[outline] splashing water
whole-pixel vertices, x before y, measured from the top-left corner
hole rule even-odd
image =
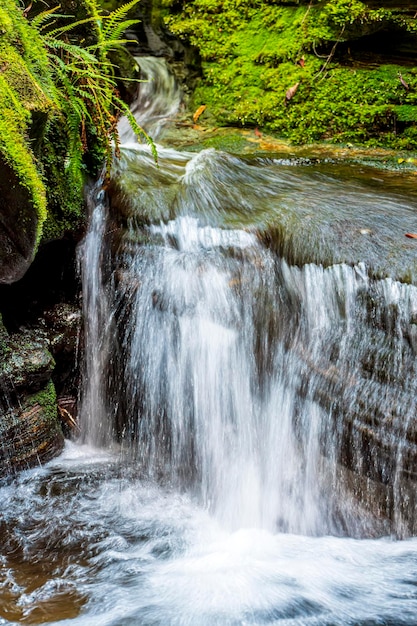
[[[339,178],[277,161],[247,161],[209,150],[193,155],[160,148],[160,170],[153,165],[145,148],[125,148],[119,172],[134,196],[120,217],[101,195],[95,198],[89,230],[82,251],[85,321],[86,376],[82,404],[83,443],[68,443],[64,455],[44,468],[28,471],[0,488],[4,508],[0,523],[5,550],[0,562],[0,623],[54,623],[82,626],[233,626],[275,624],[290,626],[413,626],[417,621],[417,540],[398,541],[380,536],[406,532],[412,492],[408,487],[414,451],[412,424],[416,377],[414,321],[417,313],[417,289],[388,275],[375,277],[362,253],[345,264],[333,256],[325,265],[291,262],[303,252],[296,230],[308,218],[307,197],[329,217],[332,203],[337,203],[336,229],[348,215],[352,229],[362,228],[363,206],[372,207],[372,191],[360,184],[346,185],[344,200],[337,196]],[[415,199],[386,193],[377,197],[385,217],[378,224],[380,237],[389,237],[403,214],[409,227]],[[323,231],[313,225],[304,249],[309,261],[316,242],[324,251]],[[268,225],[280,223],[278,241],[264,236]]]

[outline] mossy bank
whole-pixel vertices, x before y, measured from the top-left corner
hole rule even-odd
[[[30,266],[40,243],[60,238],[67,232],[74,233],[84,220],[83,187],[88,176],[96,176],[104,162],[110,163],[117,140],[117,116],[126,106],[119,96],[119,71],[117,65],[117,50],[121,49],[120,37],[125,25],[130,25],[132,21],[123,21],[127,11],[139,1],[132,0],[114,15],[104,16],[95,0],[63,0],[59,7],[51,1],[30,3],[26,9],[16,0],[3,0],[0,12],[0,208],[1,215],[0,228],[1,251],[0,256],[0,283],[12,283],[21,278]],[[130,72],[134,73],[133,58]]]
[[[194,93],[192,105],[194,111],[204,104],[206,108],[199,120],[203,123],[259,127],[299,144],[324,140],[340,143],[351,143],[413,151],[417,148],[417,24],[414,8],[396,0],[386,0],[382,3],[354,0],[293,1],[235,0],[193,0],[189,2],[166,0],[162,3],[169,7],[170,14],[165,16],[165,24],[172,32],[195,47],[202,59],[202,77]]]
[[[3,0],[0,12],[0,161],[3,191],[1,204],[3,253],[9,260],[1,258],[2,272],[2,282],[13,282],[24,274],[31,262],[38,246],[43,239],[58,237],[68,228],[74,228],[82,216],[82,200],[81,185],[75,185],[65,171],[65,157],[68,150],[68,135],[65,121],[58,103],[57,90],[52,78],[48,51],[39,31],[28,18],[28,13],[14,0]]]

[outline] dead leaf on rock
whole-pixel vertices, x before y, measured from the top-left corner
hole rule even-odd
[[[206,105],[202,105],[194,112],[193,116],[193,120],[195,124],[196,124],[198,120],[201,115],[205,110],[207,108]]]

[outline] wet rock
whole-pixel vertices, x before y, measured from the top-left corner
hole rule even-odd
[[[0,367],[0,384],[2,388],[19,394],[24,391],[37,391],[43,387],[50,379],[56,363],[47,347],[48,343],[46,336],[37,330],[33,331],[27,330],[21,333],[17,333],[11,336],[5,343],[5,352],[2,363]]]
[[[48,349],[48,339],[45,333],[39,328],[32,330],[26,330],[9,336],[0,319],[0,477],[4,475],[45,462],[61,452],[63,445],[63,434],[58,412],[55,387],[51,379],[56,362]]]
[[[48,338],[49,348],[55,360],[56,364],[52,377],[59,397],[58,402],[60,415],[63,425],[67,425],[68,417],[76,421],[78,411],[79,373],[79,354],[82,322],[81,321],[81,312],[78,306],[65,303],[60,303],[45,312],[43,318],[45,331]],[[70,435],[70,431],[66,429],[66,434]]]
[[[25,274],[33,259],[35,252],[38,224],[38,218],[30,192],[22,183],[9,165],[0,158],[0,282],[9,284],[20,279]]]
[[[63,447],[64,441],[61,425],[58,419],[55,389],[53,384],[51,380],[45,387],[36,393],[26,396],[19,406],[11,408],[0,416],[0,477],[8,474],[44,463],[60,453]]]
[[[63,353],[73,354],[76,350],[78,346],[80,326],[81,322],[81,313],[79,307],[66,303],[58,303],[51,309],[46,311],[43,317],[46,325],[46,331],[49,341],[49,347],[54,356],[57,357]]]

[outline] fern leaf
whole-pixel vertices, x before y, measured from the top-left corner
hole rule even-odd
[[[59,39],[54,38],[48,34],[44,36],[44,39],[46,46],[54,50],[62,50],[67,52],[74,58],[78,58],[83,61],[88,63],[95,64],[99,63],[98,59],[90,52],[86,48],[82,48],[74,44],[69,43]]]
[[[151,150],[155,163],[158,164],[158,155],[156,146],[153,140],[146,132],[137,122],[134,116],[130,110],[127,104],[117,97],[115,97],[115,103],[119,109],[119,111],[125,114],[133,131],[138,138],[145,141],[149,146]]]
[[[113,38],[113,33],[116,26],[122,21],[123,21],[128,12],[137,5],[140,0],[131,0],[116,9],[110,14],[109,19],[104,22],[103,32],[103,36],[104,40],[109,40]]]
[[[48,31],[48,35],[55,37],[59,37],[68,32],[84,24],[96,22],[96,17],[89,17],[57,28],[52,30]]]
[[[45,23],[46,22],[53,17],[57,17],[56,11],[61,7],[57,6],[56,7],[42,11],[32,19],[30,21],[32,26],[40,30]]]
[[[104,42],[107,43],[116,42],[129,27],[140,23],[140,20],[136,19],[125,20],[120,22],[116,24],[110,32],[106,32],[104,38]]]

